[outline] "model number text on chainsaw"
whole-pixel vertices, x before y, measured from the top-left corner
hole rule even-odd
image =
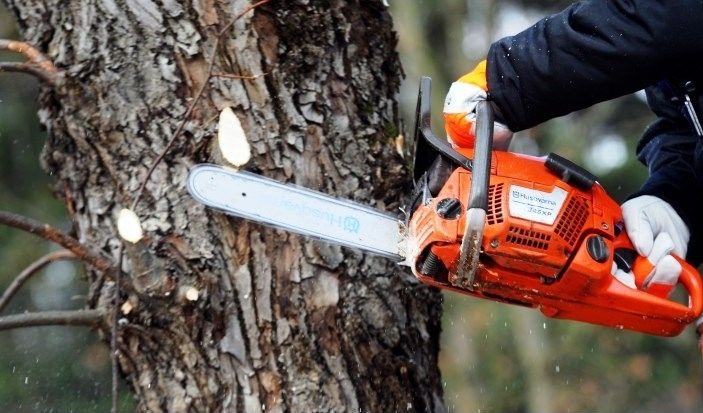
[[[555,187],[551,193],[513,185],[511,184],[509,194],[509,212],[511,216],[525,219],[536,222],[552,225],[556,219],[568,193],[561,188]]]

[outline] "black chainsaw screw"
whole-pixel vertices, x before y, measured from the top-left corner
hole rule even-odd
[[[437,203],[436,209],[437,213],[441,218],[446,219],[455,219],[461,214],[462,208],[461,202],[455,198],[444,198]]]

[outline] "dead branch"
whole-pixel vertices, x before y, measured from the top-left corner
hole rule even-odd
[[[221,38],[234,24],[238,20],[252,10],[271,1],[269,0],[262,0],[247,7],[230,21],[223,29],[218,32],[212,49],[212,53],[208,61],[208,66],[206,72],[206,79],[198,90],[177,128],[172,138],[170,139],[165,148],[152,164],[143,180],[130,209],[136,212],[136,207],[143,194],[145,188],[151,176],[158,165],[163,159],[167,153],[181,134],[186,123],[189,119],[196,105],[200,99],[212,76],[212,71],[219,46]]]
[[[4,224],[16,228],[20,229],[56,243],[73,252],[77,258],[85,262],[97,270],[108,273],[113,269],[113,264],[110,259],[98,253],[93,252],[74,238],[51,226],[23,216],[5,211],[0,211],[0,224]]]
[[[52,62],[37,49],[25,42],[4,39],[0,39],[0,50],[5,50],[22,54],[27,58],[27,62],[23,63],[5,63],[0,66],[0,71],[6,71],[23,72],[34,75],[43,81],[51,85],[55,84],[59,72]]]
[[[54,261],[63,260],[72,260],[77,258],[75,254],[68,250],[59,250],[47,254],[37,260],[24,269],[12,282],[4,292],[0,298],[0,313],[4,310],[14,296],[24,284],[28,280],[46,266]]]
[[[69,311],[56,311],[34,312],[21,314],[17,314],[0,317],[0,331],[4,330],[28,327],[58,325],[65,326],[69,325],[74,326],[97,326],[103,319],[104,313],[99,310],[71,310]]]
[[[46,73],[38,67],[28,63],[24,62],[0,62],[0,72],[15,72],[26,73],[32,75],[49,84],[52,84],[52,80],[46,77]]]

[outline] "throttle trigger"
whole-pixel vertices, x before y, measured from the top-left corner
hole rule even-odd
[[[636,250],[628,248],[616,248],[614,255],[614,261],[619,269],[627,273],[631,272],[635,260],[639,255]]]

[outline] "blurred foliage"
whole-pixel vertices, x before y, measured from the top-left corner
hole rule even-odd
[[[546,319],[535,311],[445,293],[441,361],[445,385],[445,398],[449,411],[522,413],[626,411],[636,413],[663,411],[694,412],[701,406],[701,365],[691,330],[676,338],[659,338],[572,322]],[[399,50],[407,75],[401,92],[406,134],[411,130],[419,77],[424,73],[433,77],[433,113],[439,118],[443,97],[452,80],[473,67],[500,33],[512,27],[498,24],[499,19],[516,11],[528,20],[557,11],[569,2],[522,0],[509,1],[473,0],[389,0],[399,38]],[[74,411],[83,412],[108,411],[110,383],[108,350],[92,331],[82,328],[41,328],[0,331],[0,412]],[[39,167],[39,155],[45,137],[37,122],[37,85],[33,78],[19,74],[0,74],[0,208],[21,213],[70,231],[63,203],[51,195],[49,178]],[[604,135],[617,135],[625,142],[629,156],[623,164],[600,175],[600,180],[619,201],[638,188],[647,172],[632,156],[638,137],[652,116],[641,100],[630,95],[556,120],[516,135],[511,149],[540,155],[552,151],[584,164],[589,149]],[[6,313],[37,310],[81,308],[85,289],[80,266],[56,263],[37,276],[20,292]],[[4,289],[21,269],[54,247],[16,230],[0,227],[0,288]],[[15,29],[5,10],[0,7],[0,38],[16,38]],[[130,411],[133,405],[129,391],[122,390],[122,411]],[[435,132],[441,134],[441,123],[435,120]],[[16,58],[1,53],[0,59]]]
[[[640,413],[666,411],[688,412],[701,411],[701,362],[692,328],[675,338],[661,338],[574,322],[547,319],[537,311],[495,303],[445,292],[440,364],[445,382],[445,400],[450,412],[546,413],[553,412],[625,412]],[[433,77],[434,132],[442,137],[441,112],[443,97],[454,79],[471,70],[485,55],[491,43],[502,36],[517,33],[541,17],[556,12],[571,2],[522,0],[508,1],[476,0],[390,0],[391,9],[399,36],[399,51],[407,77],[401,91],[401,104],[406,122],[406,133],[410,137],[420,75]],[[626,96],[549,122],[516,134],[510,150],[539,155],[555,152],[583,165],[592,166],[587,153],[604,138],[615,138],[628,155],[619,166],[599,172],[599,180],[616,200],[622,201],[639,187],[646,177],[646,169],[634,158],[634,149],[643,130],[654,118],[641,98]]]

